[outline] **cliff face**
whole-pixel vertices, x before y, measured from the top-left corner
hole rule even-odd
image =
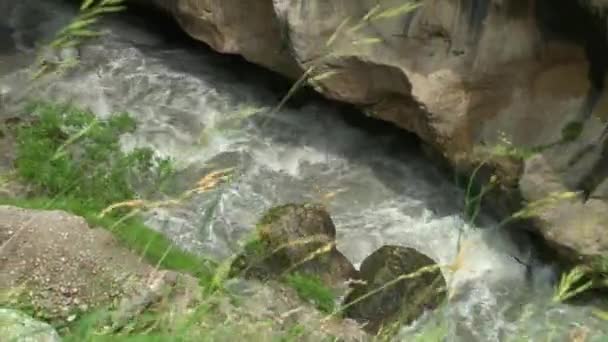
[[[607,21],[604,16],[608,1],[542,0],[427,0],[413,11],[407,11],[408,4],[400,0],[156,0],[157,4],[171,12],[186,32],[221,52],[236,54],[292,78],[307,74],[309,82],[326,97],[358,105],[367,113],[416,133],[426,142],[442,153],[456,168],[470,169],[488,157],[499,177],[500,185],[506,193],[517,193],[530,202],[543,199],[553,192],[582,191],[577,197],[563,198],[541,209],[536,216],[537,227],[547,240],[583,255],[608,254],[608,184],[608,144],[605,133],[608,116],[608,96],[604,85],[608,59]],[[515,146],[525,158],[504,158],[505,151],[513,151]],[[496,147],[502,155],[479,155],[479,150]]]

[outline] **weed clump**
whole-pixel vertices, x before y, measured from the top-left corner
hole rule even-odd
[[[85,218],[90,225],[103,227],[113,232],[115,236],[131,249],[143,255],[148,261],[161,267],[187,272],[210,280],[213,268],[211,262],[175,248],[169,240],[160,233],[148,228],[137,215],[137,211],[114,210],[106,215],[100,215],[106,207],[118,202],[129,201],[139,197],[160,196],[174,172],[173,161],[155,155],[150,148],[138,148],[126,153],[120,148],[120,137],[135,130],[136,122],[127,113],[115,114],[104,120],[98,119],[92,112],[68,105],[40,102],[28,106],[25,111],[34,118],[21,124],[17,130],[16,173],[21,181],[34,187],[34,194],[24,198],[9,198],[0,200],[4,204],[36,209],[55,209],[67,211]]]
[[[38,103],[27,109],[35,118],[33,122],[21,125],[17,133],[17,173],[24,181],[37,187],[40,193],[50,197],[61,196],[79,200],[84,207],[99,210],[113,203],[134,198],[138,192],[137,187],[143,188],[147,186],[156,188],[172,174],[172,164],[170,160],[155,156],[152,150],[145,148],[139,148],[129,152],[120,151],[119,138],[122,134],[132,132],[135,128],[135,121],[125,113],[111,116],[108,120],[98,120],[92,112],[64,105]]]
[[[285,282],[295,290],[300,298],[301,299],[314,305],[320,311],[329,314],[333,313],[335,306],[335,296],[331,289],[322,282],[320,278],[310,275],[303,275],[298,273],[294,273],[285,276]]]

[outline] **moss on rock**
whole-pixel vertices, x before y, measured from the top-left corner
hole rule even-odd
[[[432,259],[414,249],[397,246],[383,246],[364,260],[360,269],[360,274],[365,284],[357,285],[345,300],[345,315],[362,323],[366,323],[366,331],[376,333],[381,327],[389,325],[394,322],[405,324],[410,323],[421,315],[426,309],[434,309],[444,300],[446,284],[441,272]]]
[[[246,277],[261,278],[268,278],[295,272],[317,276],[327,285],[333,287],[338,287],[347,279],[356,277],[357,273],[352,264],[336,249],[335,242],[336,231],[330,216],[323,206],[314,204],[286,204],[269,209],[262,217],[256,227],[256,237],[246,244],[244,252],[233,263],[232,274],[244,273]]]

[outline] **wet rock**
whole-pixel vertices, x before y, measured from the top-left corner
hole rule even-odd
[[[60,342],[61,340],[54,328],[48,324],[38,321],[19,311],[0,308],[0,336],[2,336],[2,340],[18,342]]]
[[[327,285],[335,288],[342,287],[345,281],[357,277],[357,272],[354,267],[344,255],[335,248],[335,227],[327,211],[321,205],[305,204],[288,204],[270,209],[262,218],[257,225],[257,239],[246,247],[245,253],[237,259],[233,266],[233,273],[243,269],[247,277],[266,278],[293,272],[298,272],[318,277]]]
[[[446,297],[446,282],[438,268],[431,268],[438,265],[431,259],[414,249],[397,246],[383,246],[365,259],[361,265],[360,274],[366,284],[357,284],[345,300],[345,316],[366,324],[365,328],[368,332],[375,333],[383,326],[387,326],[394,322],[407,325],[420,316],[424,311],[436,308]],[[416,272],[420,272],[418,276],[408,277]],[[423,268],[430,268],[427,272],[422,272]],[[374,290],[386,287],[378,292]],[[397,280],[400,276],[404,279]]]

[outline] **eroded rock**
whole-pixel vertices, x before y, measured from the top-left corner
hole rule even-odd
[[[397,246],[383,246],[365,259],[362,263],[360,269],[361,277],[365,284],[358,284],[343,302],[346,307],[345,316],[365,324],[365,328],[368,332],[375,333],[383,326],[389,326],[395,322],[405,325],[410,323],[421,315],[426,310],[431,310],[437,307],[446,297],[446,283],[436,263],[430,258],[414,249]]]

